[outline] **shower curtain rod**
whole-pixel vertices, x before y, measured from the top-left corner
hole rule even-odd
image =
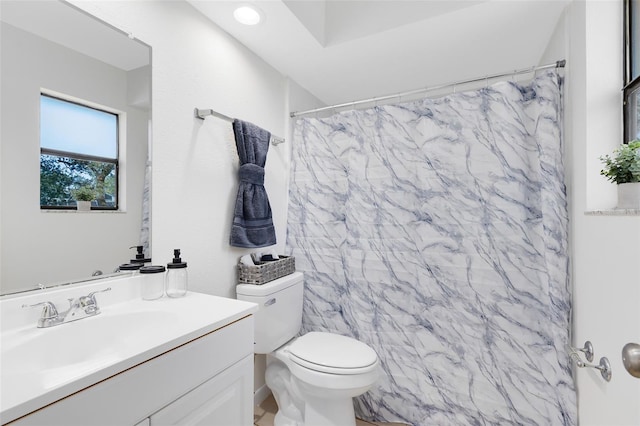
[[[195,118],[198,118],[204,120],[206,116],[213,116],[229,122],[233,123],[234,119],[230,117],[213,110],[214,109],[202,109],[194,108],[194,114]],[[285,142],[285,139],[278,137],[274,135],[271,135],[270,141],[272,145],[276,146],[280,144]]]
[[[319,112],[346,107],[354,107],[358,105],[374,102],[383,101],[426,92],[443,89],[449,87],[455,87],[459,85],[490,80],[503,77],[512,76],[529,73],[552,68],[564,68],[566,64],[566,60],[560,60],[553,63],[536,67],[532,67],[508,72],[485,76],[485,77],[459,81],[431,87],[427,87],[410,91],[389,95],[344,103],[303,111],[289,113],[292,118]]]

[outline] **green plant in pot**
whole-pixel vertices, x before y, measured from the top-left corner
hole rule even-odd
[[[606,155],[599,158],[604,163],[604,167],[600,173],[612,182],[617,184],[618,194],[618,208],[629,209],[640,209],[640,140],[634,140],[615,149],[612,156]]]
[[[71,194],[77,203],[77,209],[86,211],[90,210],[91,203],[96,197],[96,191],[91,187],[86,185],[75,189],[71,191]]]

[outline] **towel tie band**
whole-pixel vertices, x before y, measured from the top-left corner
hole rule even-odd
[[[239,180],[242,182],[249,183],[257,185],[264,185],[264,180],[265,172],[264,168],[252,163],[248,163],[240,166],[239,171]]]

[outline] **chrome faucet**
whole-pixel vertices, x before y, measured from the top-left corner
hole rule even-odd
[[[32,307],[43,306],[42,312],[37,324],[37,328],[46,328],[85,318],[90,316],[94,316],[100,313],[95,296],[96,293],[110,291],[111,287],[101,290],[92,292],[85,296],[82,296],[76,299],[72,298],[68,299],[69,303],[69,307],[66,311],[59,313],[56,307],[52,302],[46,301],[31,305],[22,305],[23,308]]]

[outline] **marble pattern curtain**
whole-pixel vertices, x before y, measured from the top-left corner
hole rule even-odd
[[[298,269],[306,272],[303,331],[324,330],[354,337],[374,347],[382,362],[382,375],[374,389],[356,400],[356,413],[367,420],[402,421],[415,425],[572,425],[577,423],[575,390],[565,346],[569,341],[571,297],[568,270],[568,219],[563,168],[561,78],[551,70],[528,83],[500,82],[482,89],[443,97],[340,113],[324,119],[302,118],[295,121],[287,245]]]

